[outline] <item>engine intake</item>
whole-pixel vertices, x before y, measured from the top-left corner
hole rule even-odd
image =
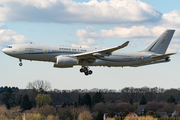
[[[77,65],[78,64],[78,60],[77,59],[66,56],[58,56],[56,62],[55,64],[54,62],[54,67],[58,67],[62,68],[69,67],[73,67],[73,65]]]

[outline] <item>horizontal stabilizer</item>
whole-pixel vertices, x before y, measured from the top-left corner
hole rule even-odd
[[[177,54],[175,53],[170,53],[168,54],[161,55],[155,56],[151,56],[151,59],[154,60],[162,59],[171,55]]]

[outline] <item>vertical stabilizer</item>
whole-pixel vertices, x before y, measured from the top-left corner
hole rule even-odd
[[[149,52],[147,51],[154,52],[160,54],[165,54],[170,42],[175,31],[176,30],[167,30],[164,32],[157,38],[147,47],[143,50],[141,51],[145,52]]]

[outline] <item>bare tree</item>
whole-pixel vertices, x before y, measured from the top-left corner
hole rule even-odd
[[[51,89],[51,85],[50,82],[42,80],[36,80],[32,82],[29,82],[26,88],[29,89],[34,89],[42,91],[47,91]]]
[[[109,111],[107,109],[107,108],[105,103],[101,102],[99,103],[97,103],[94,107],[94,111],[96,112],[100,111],[104,113]]]
[[[83,111],[83,112],[79,114],[78,119],[79,120],[92,120],[93,119],[90,112],[88,111]]]
[[[156,112],[158,109],[162,109],[164,107],[162,103],[152,102],[148,102],[145,107],[146,111],[151,111]]]
[[[118,103],[116,106],[116,111],[120,112],[124,112],[122,111],[126,110],[130,112],[133,112],[134,110],[134,106],[128,103]]]
[[[173,113],[175,109],[175,104],[173,103],[166,103],[163,108],[163,110],[167,112],[169,114]]]

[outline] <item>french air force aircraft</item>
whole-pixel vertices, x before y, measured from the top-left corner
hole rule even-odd
[[[130,41],[128,41],[123,44],[119,46],[108,48],[97,50],[98,49],[91,50],[93,49],[87,49],[79,47],[79,48],[72,47],[54,46],[50,46],[31,44],[16,44],[10,45],[3,49],[2,51],[6,54],[13,57],[19,58],[20,61],[19,66],[22,66],[22,59],[28,60],[32,60],[43,61],[53,62],[55,64],[52,66],[59,68],[67,68],[75,66],[73,65],[78,65],[82,66],[80,70],[80,72],[84,73],[86,75],[90,75],[92,74],[92,70],[90,70],[88,66],[99,66],[118,67],[122,67],[126,66],[135,67],[154,64],[168,62],[170,61],[169,56],[174,54],[176,53],[173,53],[165,54],[173,35],[175,31],[176,30],[166,30],[148,46],[144,49],[138,52],[126,53],[118,51],[116,51],[127,46],[129,42]]]

